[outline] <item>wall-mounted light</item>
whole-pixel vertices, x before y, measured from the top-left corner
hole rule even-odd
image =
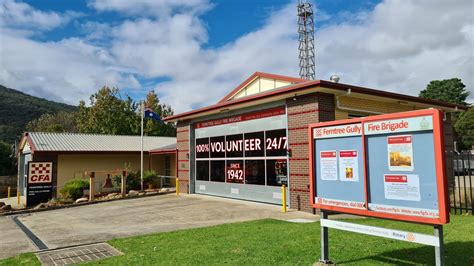
[[[189,159],[189,153],[186,153],[186,159]]]
[[[296,92],[293,98],[293,101],[297,101],[297,95]]]

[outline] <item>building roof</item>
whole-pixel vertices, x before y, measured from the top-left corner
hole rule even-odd
[[[368,95],[375,97],[407,102],[418,104],[425,108],[433,107],[445,110],[455,110],[459,109],[464,110],[468,108],[463,105],[459,105],[446,102],[391,92],[375,89],[368,88],[322,80],[310,80],[296,83],[256,94],[235,99],[227,100],[225,99],[236,93],[230,93],[216,104],[190,111],[178,114],[164,118],[165,121],[174,121],[194,118],[220,112],[228,111],[232,108],[233,109],[255,105],[274,100],[283,99],[292,95],[301,95],[320,91],[328,93],[339,94],[350,92],[353,94]],[[256,74],[261,73],[256,71]],[[253,102],[253,104],[248,103]]]
[[[141,152],[141,140],[140,136],[121,135],[80,134],[78,133],[56,133],[34,132],[27,132],[24,137],[28,142],[33,152],[37,151],[42,152]],[[166,137],[144,136],[143,141],[143,150],[146,152],[153,150],[158,149],[172,145],[176,145],[176,137]]]
[[[163,154],[176,153],[177,151],[177,143],[173,143],[175,144],[168,145],[157,149],[152,150],[148,151],[151,153],[149,154]]]
[[[259,78],[275,79],[276,80],[285,81],[291,83],[299,83],[307,81],[307,80],[299,78],[291,77],[282,75],[278,75],[269,73],[259,72],[255,72],[248,78],[240,84],[220,100],[218,103],[220,103],[231,100],[234,95],[235,95],[242,90],[249,84],[253,81]]]

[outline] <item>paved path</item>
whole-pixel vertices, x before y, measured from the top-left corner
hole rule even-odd
[[[20,203],[18,206],[18,200],[16,196],[16,195],[9,198],[0,198],[0,202],[3,202],[8,205],[11,205],[13,209],[21,209],[25,207],[26,203],[26,197],[22,196],[20,196]]]
[[[310,219],[315,220],[319,217],[310,214],[291,210],[286,213],[281,213],[281,207],[279,206],[205,196],[195,195],[186,195],[176,196],[172,194],[159,196],[103,203],[85,206],[34,213],[22,216],[18,219],[25,225],[50,248],[54,248],[105,241],[115,238],[190,228],[202,227],[220,224],[267,218],[271,218],[287,220],[294,219]],[[0,217],[0,225],[3,233],[3,224],[9,223],[11,234],[10,239],[0,238],[0,246],[9,245],[8,251],[0,250],[0,258],[14,255],[15,246],[19,245],[16,253],[32,251],[31,245],[27,245],[27,241],[21,231],[13,225],[9,218]]]
[[[10,217],[0,216],[0,230],[1,234],[0,239],[0,259],[13,256],[22,253],[37,251],[37,249],[21,230],[18,227],[12,220]]]

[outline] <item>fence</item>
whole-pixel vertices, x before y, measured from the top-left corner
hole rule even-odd
[[[474,197],[473,199],[474,191],[474,155],[469,151],[464,151],[460,153],[454,154],[453,159],[453,165],[454,179],[450,183],[450,206],[451,210],[454,214],[458,214],[469,213],[474,214]]]
[[[12,188],[11,189],[10,193],[12,194],[10,195],[16,196],[17,182],[17,176],[0,176],[0,198],[4,198],[7,197],[8,191],[8,187]]]

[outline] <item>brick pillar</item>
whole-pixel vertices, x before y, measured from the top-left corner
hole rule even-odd
[[[190,153],[190,125],[189,121],[179,121],[177,124],[177,146],[178,150],[177,169],[177,175],[179,179],[179,189],[180,193],[189,193],[189,185],[190,163],[189,159]]]
[[[335,109],[334,98],[333,94],[315,93],[287,99],[288,132],[289,146],[292,152],[289,169],[290,173],[290,208],[295,209],[299,208],[303,211],[312,212],[310,205],[309,177],[308,138],[308,124],[313,123],[335,120]]]

